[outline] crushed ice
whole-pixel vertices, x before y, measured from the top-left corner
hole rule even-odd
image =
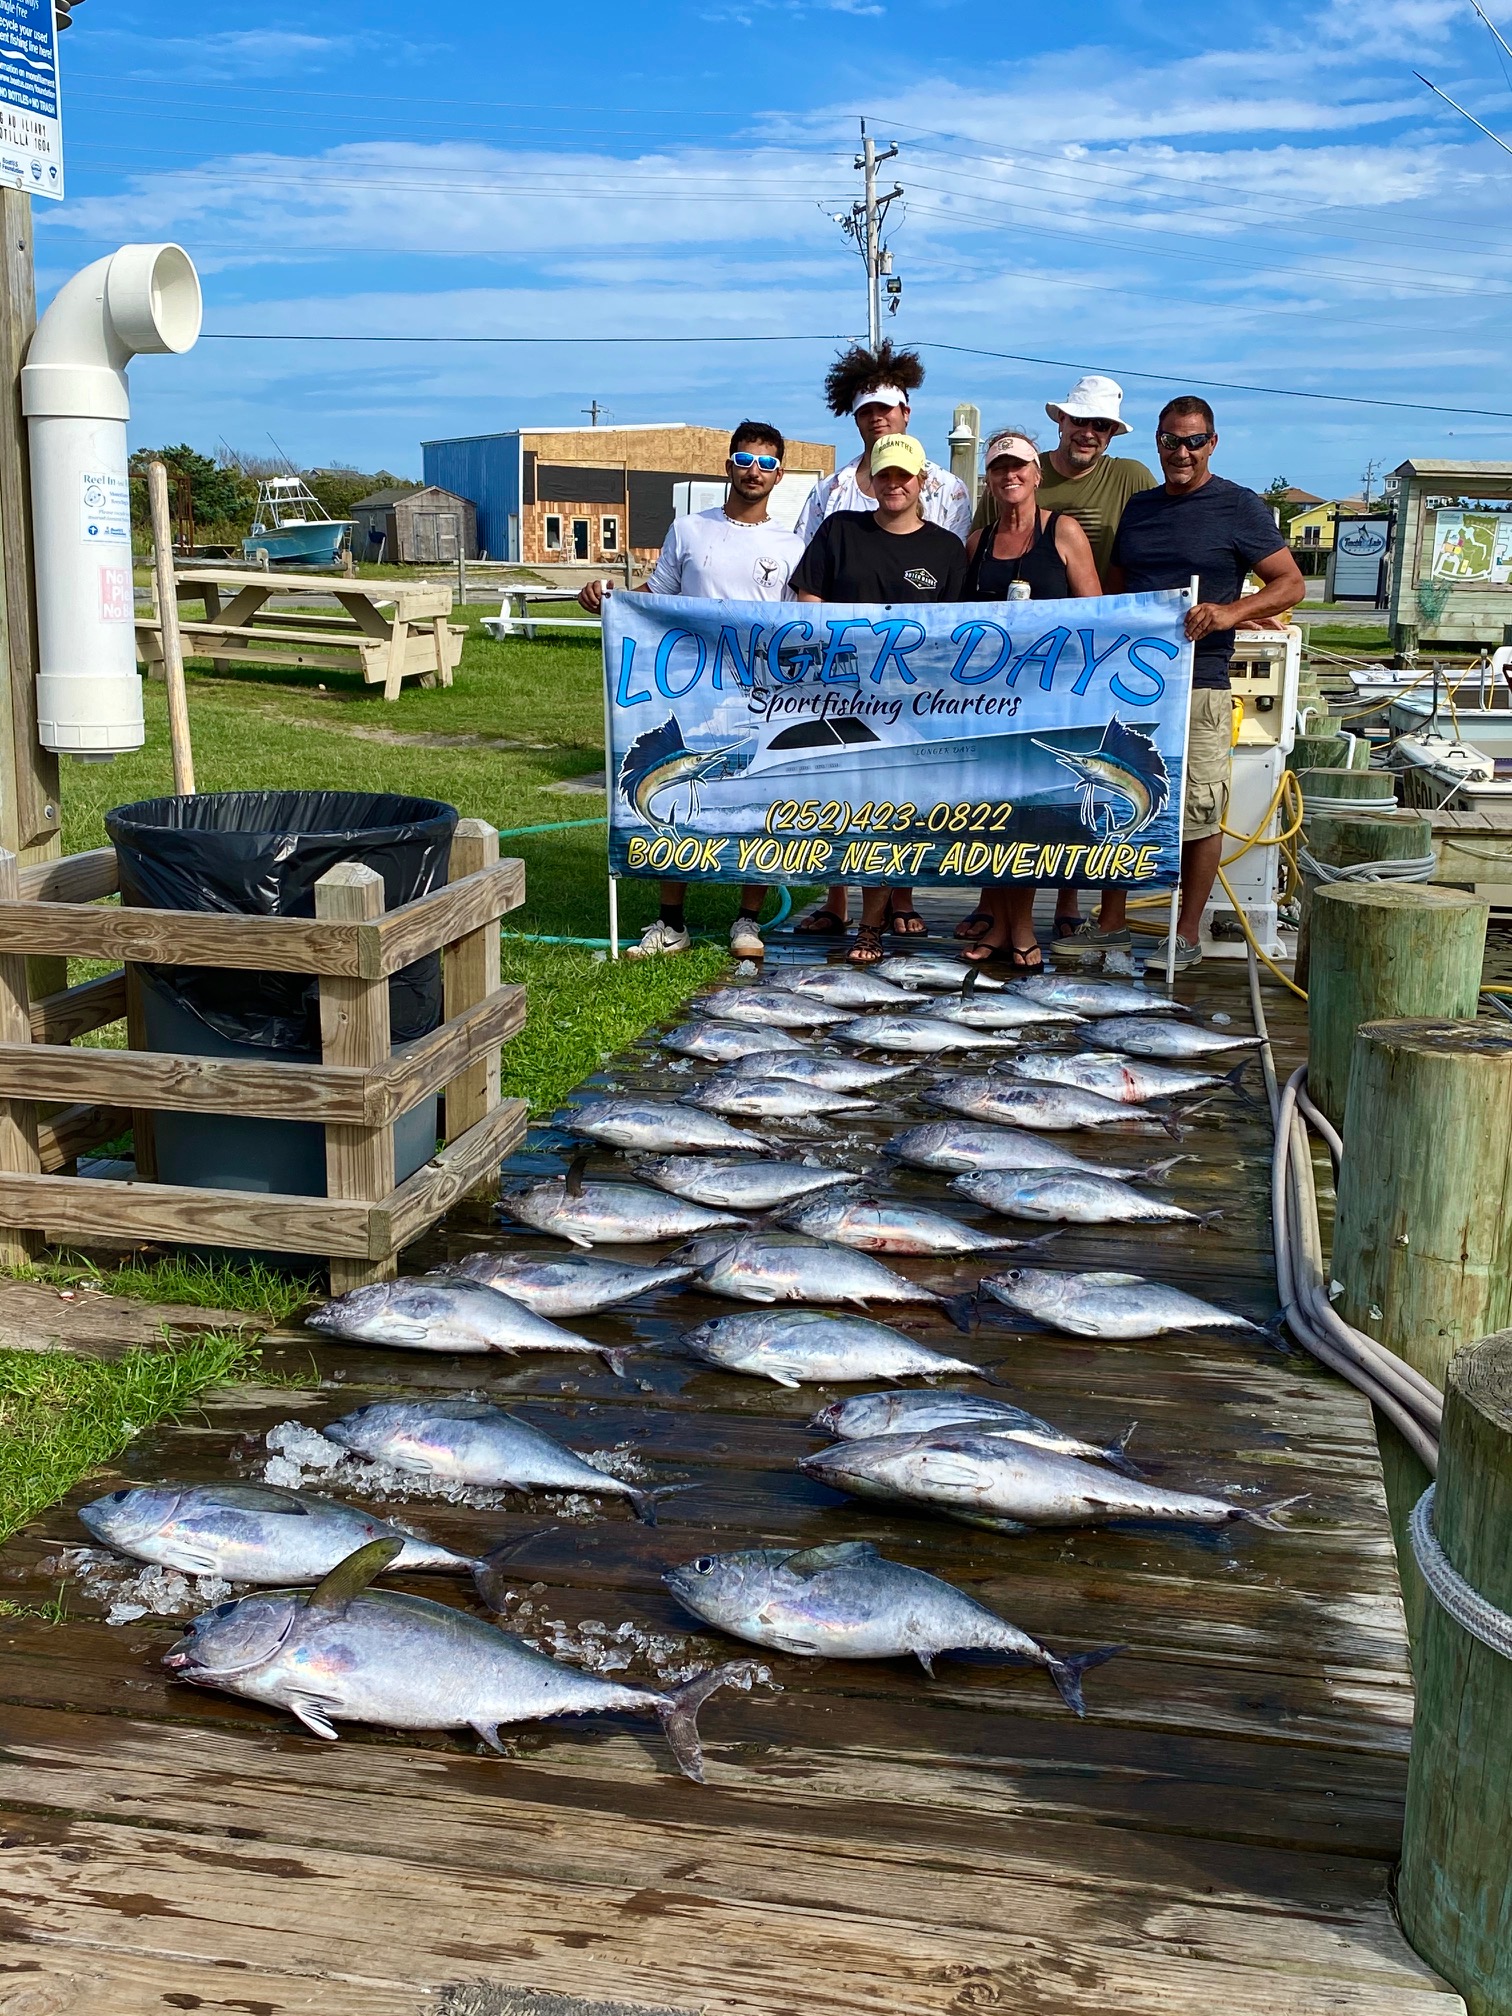
[[[143,1566],[98,1548],[81,1547],[65,1549],[59,1560],[63,1571],[73,1576],[84,1594],[106,1608],[105,1623],[116,1626],[132,1623],[148,1615],[172,1617],[189,1616],[224,1600],[232,1591],[232,1583],[216,1576],[191,1576],[158,1564]]]
[[[628,1621],[612,1626],[598,1619],[587,1619],[574,1626],[545,1614],[545,1606],[537,1600],[546,1591],[538,1582],[526,1590],[506,1592],[499,1622],[548,1655],[599,1675],[621,1674],[636,1664],[649,1669],[660,1687],[678,1686],[708,1670],[711,1663],[709,1644],[679,1633],[649,1630]],[[754,1683],[779,1691],[768,1666],[760,1665],[731,1681],[748,1691]]]

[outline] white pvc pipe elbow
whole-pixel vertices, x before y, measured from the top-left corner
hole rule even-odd
[[[198,278],[189,256],[176,244],[129,245],[89,265],[64,284],[39,322],[21,375],[23,412],[28,422],[39,639],[38,708],[40,741],[49,750],[100,758],[141,746],[144,736],[140,678],[136,668],[126,427],[130,409],[126,365],[139,353],[184,353],[199,336],[203,306]]]

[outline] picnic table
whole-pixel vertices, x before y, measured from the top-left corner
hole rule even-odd
[[[232,661],[360,672],[366,683],[383,685],[384,700],[396,700],[405,678],[418,678],[422,686],[451,686],[463,644],[463,631],[449,622],[453,601],[449,585],[321,576],[235,567],[196,567],[177,569],[175,580],[185,654],[213,658],[217,671],[228,671]],[[137,654],[152,676],[161,676],[165,660],[157,611],[136,621]],[[269,605],[297,596],[302,604],[314,598],[333,598],[338,607],[330,611]],[[204,602],[204,618],[181,614],[184,603]]]
[[[516,585],[501,588],[501,608],[498,617],[482,618],[482,628],[496,640],[522,634],[528,641],[533,639],[537,627],[599,631],[600,619],[582,614],[577,617],[543,616],[528,613],[528,605],[534,603],[577,602],[578,590],[572,587]]]

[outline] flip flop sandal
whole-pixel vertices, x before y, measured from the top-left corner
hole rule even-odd
[[[848,929],[847,921],[825,907],[794,925],[794,935],[819,936],[843,936]]]
[[[1023,975],[1041,975],[1045,969],[1042,949],[1037,942],[1029,947],[1021,947],[1010,945],[1004,949],[1007,960],[1014,972]]]
[[[965,948],[960,955],[963,963],[973,967],[984,967],[994,962],[1008,960],[1012,947],[995,945],[980,941]]]
[[[1082,927],[1084,921],[1079,916],[1075,918],[1057,916],[1054,920],[1054,936],[1057,941],[1075,935]]]
[[[862,924],[857,927],[855,942],[847,956],[850,964],[864,967],[879,963],[884,956],[881,928],[873,925]]]
[[[915,909],[891,912],[887,928],[889,935],[908,938],[924,937],[928,935],[928,924]]]
[[[971,913],[956,925],[953,935],[956,939],[979,941],[984,938],[994,925],[991,913],[979,909]]]

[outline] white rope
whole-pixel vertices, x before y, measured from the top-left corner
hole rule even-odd
[[[1493,1605],[1469,1584],[1452,1566],[1435,1533],[1432,1518],[1436,1487],[1431,1484],[1412,1510],[1409,1521],[1409,1533],[1416,1562],[1428,1589],[1449,1617],[1475,1639],[1504,1658],[1512,1659],[1512,1617]]]
[[[1437,869],[1437,857],[1432,853],[1416,857],[1361,862],[1339,868],[1318,860],[1303,843],[1298,850],[1298,863],[1303,871],[1322,883],[1395,881],[1412,883],[1429,881]]]

